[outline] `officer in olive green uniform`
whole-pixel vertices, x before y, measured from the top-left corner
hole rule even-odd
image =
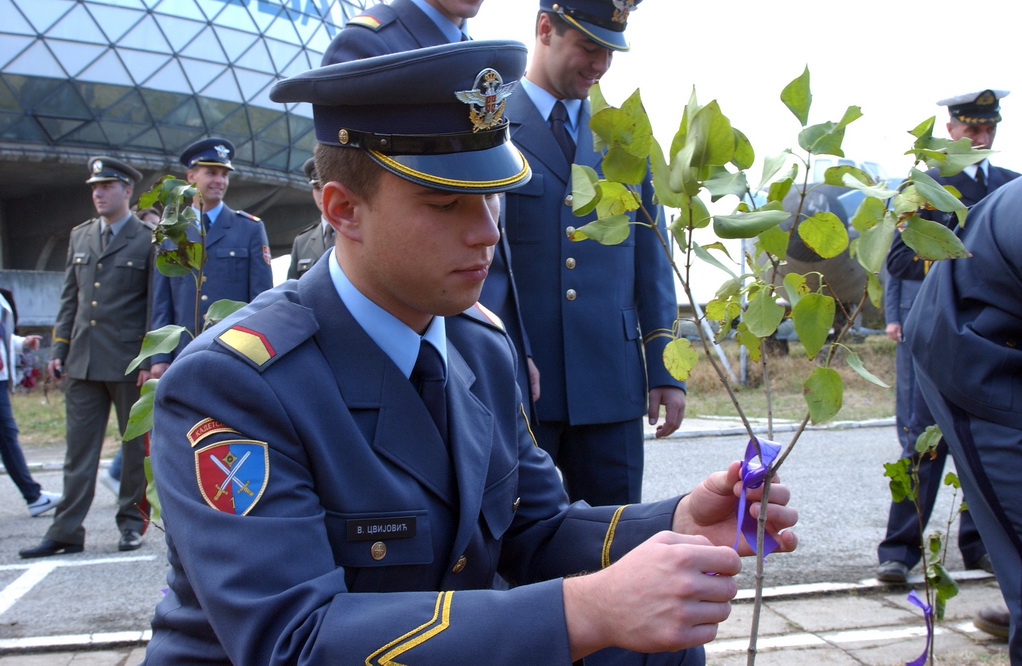
[[[111,404],[116,408],[120,433],[125,431],[131,407],[149,374],[147,370],[125,374],[126,367],[138,353],[148,325],[150,279],[153,263],[151,231],[128,209],[134,186],[143,176],[124,162],[106,156],[89,159],[93,202],[99,215],[71,230],[63,290],[53,335],[53,358],[48,366],[51,376],[64,379],[67,451],[64,465],[63,494],[52,524],[39,546],[19,551],[26,558],[83,551],[85,536],[83,524],[94,495],[98,466]],[[144,521],[138,507],[144,500],[144,437],[122,443],[123,465],[116,522],[120,535],[119,550],[133,550],[140,547]]]
[[[291,261],[287,277],[289,279],[297,279],[307,271],[325,254],[326,250],[334,246],[334,230],[323,216],[314,224],[302,230],[294,239],[291,254]],[[314,159],[310,158],[303,164],[303,169],[311,187],[314,200],[322,215],[322,193],[320,181],[315,169]]]

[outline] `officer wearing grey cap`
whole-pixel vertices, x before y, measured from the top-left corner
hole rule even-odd
[[[507,104],[524,69],[526,49],[517,42],[476,40],[332,65],[278,82],[270,93],[275,102],[311,102],[317,139],[316,170],[323,187],[323,213],[338,234],[335,249],[297,281],[287,281],[198,338],[173,364],[157,388],[153,444],[154,470],[164,509],[171,567],[167,594],[157,608],[146,663],[410,663],[567,664],[613,642],[641,649],[680,649],[708,641],[726,615],[740,561],[728,544],[734,538],[738,463],[711,477],[685,498],[623,508],[569,505],[553,463],[531,438],[515,376],[514,351],[499,321],[476,303],[498,237],[496,195],[528,182],[531,169],[508,137]],[[768,514],[772,530],[783,530],[797,519],[784,486],[774,485]],[[497,572],[516,587],[493,590]],[[785,551],[795,546],[793,534],[780,533]]]
[[[315,162],[313,158],[309,158],[303,165],[303,170],[312,189],[312,197],[321,215],[320,219],[300,232],[294,239],[291,254],[291,259],[287,276],[288,279],[297,279],[311,268],[313,264],[323,256],[328,248],[332,248],[334,244],[334,230],[327,220],[322,216],[322,186],[315,169]]]
[[[214,302],[225,299],[244,302],[249,302],[272,285],[271,255],[264,224],[259,218],[246,212],[232,210],[224,201],[234,167],[235,146],[226,139],[214,137],[197,141],[185,148],[180,157],[180,162],[187,170],[185,178],[199,190],[193,202],[200,224],[188,230],[189,239],[197,243],[204,233],[206,258],[198,310],[200,319]],[[196,297],[195,280],[191,275],[167,276],[158,272],[154,275],[152,325],[154,330],[172,324],[185,327],[194,334],[196,326]],[[183,336],[180,345],[172,354],[158,354],[151,357],[153,374],[158,379],[191,337]]]
[[[23,559],[83,551],[86,533],[83,523],[93,500],[99,462],[111,404],[116,409],[119,431],[124,433],[131,409],[150,374],[148,368],[125,375],[124,370],[139,352],[148,324],[151,273],[153,266],[152,237],[149,229],[129,210],[131,195],[142,174],[125,162],[105,155],[88,160],[89,179],[97,216],[71,230],[63,288],[53,333],[52,359],[47,366],[51,377],[63,378],[66,410],[66,456],[64,465],[63,496],[44,539],[38,546],[19,551]],[[123,467],[115,520],[120,533],[119,550],[134,550],[141,546],[145,521],[137,506],[144,504],[144,441],[141,437],[122,443]]]

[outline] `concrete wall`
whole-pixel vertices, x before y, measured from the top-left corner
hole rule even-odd
[[[63,279],[63,272],[22,270],[0,270],[0,286],[11,290],[15,298],[18,314],[18,329],[37,328],[52,328],[57,314]]]

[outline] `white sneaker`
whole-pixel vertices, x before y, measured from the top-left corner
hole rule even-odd
[[[101,484],[113,493],[115,497],[119,497],[120,487],[120,481],[111,476],[107,470],[101,470],[99,473],[99,480]]]
[[[43,490],[38,499],[28,505],[28,510],[31,516],[35,517],[40,515],[55,508],[61,498],[60,494],[50,492]]]

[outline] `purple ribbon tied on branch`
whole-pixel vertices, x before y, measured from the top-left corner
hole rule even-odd
[[[781,446],[775,442],[754,436],[748,443],[744,459],[741,466],[742,487],[737,512],[737,524],[734,548],[738,549],[743,533],[753,552],[756,552],[757,536],[757,522],[747,508],[747,491],[761,486],[765,481],[771,465],[781,450]],[[764,557],[778,548],[778,542],[768,533],[764,533]]]
[[[931,606],[922,601],[915,590],[912,590],[907,597],[908,601],[920,608],[924,612],[927,630],[926,644],[923,653],[916,659],[910,662],[906,662],[906,666],[922,666],[926,663],[933,634],[933,629],[932,620],[933,610]]]

